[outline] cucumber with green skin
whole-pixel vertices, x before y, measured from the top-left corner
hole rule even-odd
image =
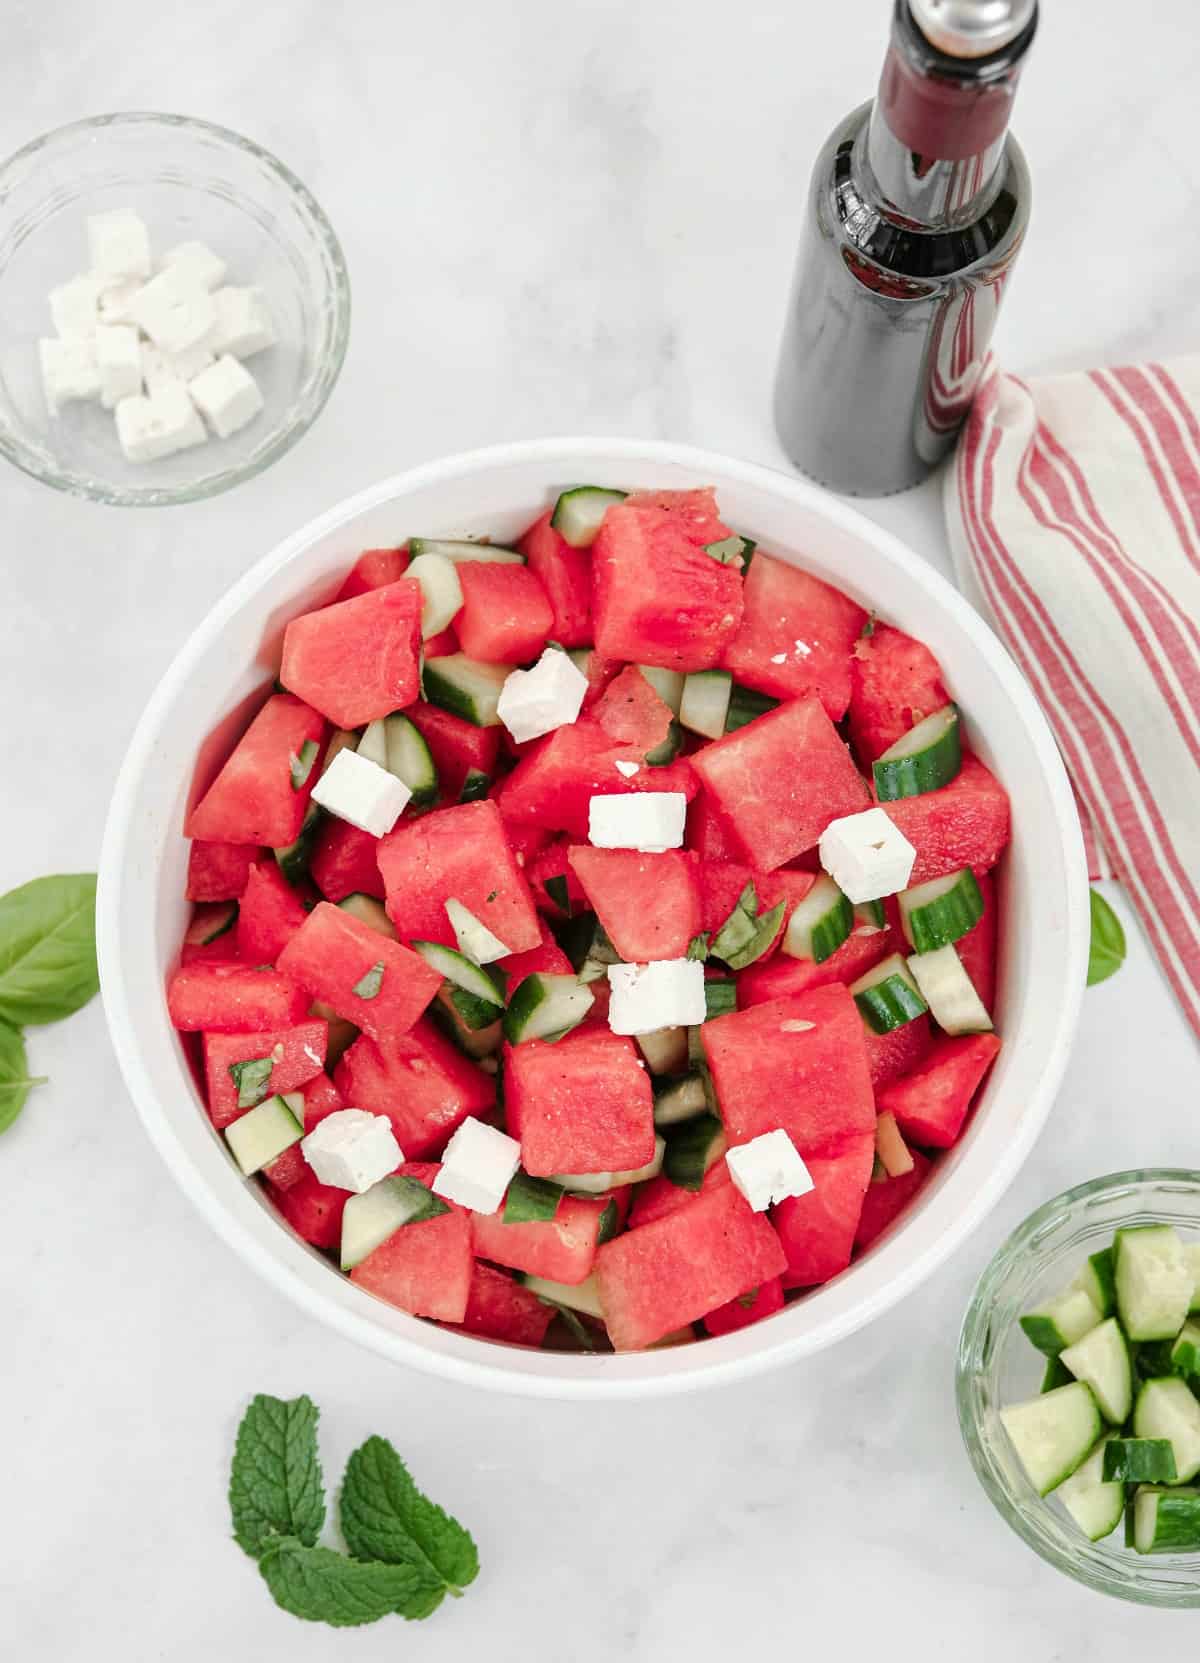
[[[1170,1351],[1170,1361],[1173,1372],[1190,1379],[1200,1379],[1200,1323],[1188,1319],[1183,1326]]]
[[[960,721],[956,705],[950,704],[921,721],[886,750],[871,766],[877,801],[883,803],[942,789],[956,777],[962,766]]]
[[[356,752],[394,776],[410,789],[412,806],[427,807],[436,800],[438,793],[438,774],[427,741],[410,719],[401,713],[395,713],[367,724]]]
[[[1101,1414],[1089,1387],[1077,1381],[1023,1403],[1014,1404],[1000,1411],[999,1417],[1029,1479],[1039,1494],[1044,1496],[1075,1472],[1091,1453],[1103,1430]]]
[[[685,678],[684,673],[658,666],[638,665],[641,674],[671,711],[674,717],[678,717],[683,693]]]
[[[903,958],[898,954],[892,954],[852,984],[849,989],[867,1025],[877,1034],[887,1033],[925,1014],[929,1008]]]
[[[1153,1487],[1142,1487],[1136,1494],[1133,1505],[1133,1545],[1140,1554],[1163,1553],[1188,1553],[1200,1550],[1200,1490],[1193,1488],[1160,1489]]]
[[[506,1039],[513,1045],[537,1038],[551,1044],[562,1038],[585,1019],[594,1004],[594,994],[573,975],[534,972],[525,977],[513,993],[503,1017],[503,1027]]]
[[[422,678],[425,698],[429,702],[478,727],[499,726],[498,703],[500,693],[514,666],[487,663],[472,659],[461,652],[425,661]]]
[[[475,1012],[479,1019],[471,1022],[467,1012],[457,1000],[455,1005],[472,1027],[483,1027],[501,1016],[505,1002],[504,988],[496,975],[463,953],[439,943],[413,939],[411,948],[448,981],[471,997],[490,1014],[484,1015],[482,1010]]]
[[[1116,1313],[1115,1261],[1113,1249],[1108,1247],[1090,1255],[1086,1263],[1073,1284],[1084,1289],[1104,1318]]]
[[[1136,1438],[1165,1439],[1171,1443],[1179,1483],[1186,1483],[1200,1472],[1200,1403],[1184,1380],[1172,1377],[1147,1380],[1138,1392],[1133,1415],[1133,1430]]]
[[[794,907],[780,949],[788,955],[818,963],[824,962],[848,939],[855,922],[855,909],[831,877],[821,873],[807,895]]]
[[[489,1057],[499,1050],[504,1040],[499,1013],[490,1023],[474,1029],[467,1017],[478,1021],[484,1002],[475,1002],[472,995],[448,982],[443,983],[426,1013],[459,1050],[476,1061]]]
[[[1107,1480],[1104,1471],[1108,1442],[1102,1440],[1076,1470],[1057,1487],[1054,1493],[1081,1531],[1092,1541],[1100,1540],[1112,1533],[1121,1521],[1125,1511],[1125,1486],[1121,1483]]]
[[[1178,1234],[1170,1225],[1148,1225],[1117,1230],[1114,1240],[1116,1301],[1118,1313],[1127,1336],[1134,1341],[1174,1339],[1186,1320],[1194,1290],[1189,1263]]]
[[[360,892],[353,892],[337,903],[339,908],[388,939],[397,939],[398,933],[388,916],[383,903],[373,896]]]
[[[303,1113],[303,1096],[297,1093],[286,1096],[272,1096],[242,1115],[223,1129],[226,1141],[242,1174],[248,1177],[259,1171],[304,1136],[301,1120]]]
[[[343,1210],[340,1247],[340,1263],[343,1271],[351,1270],[400,1228],[448,1213],[450,1207],[415,1178],[398,1174],[384,1178],[363,1193],[350,1196]]]
[[[897,900],[903,932],[916,953],[927,953],[958,941],[972,930],[982,917],[985,905],[982,892],[972,868],[964,867],[958,871],[933,879],[900,892]]]
[[[645,753],[644,760],[648,767],[660,767],[668,765],[676,759],[682,747],[683,735],[682,727],[678,719],[672,717],[665,740]]]
[[[713,669],[689,673],[685,678],[679,713],[682,726],[707,738],[715,740],[724,736],[732,692],[732,675],[727,671]]]
[[[310,801],[298,836],[291,844],[272,850],[283,877],[294,886],[307,876],[318,833],[323,820],[323,814],[318,804]]]
[[[725,733],[730,734],[738,731],[752,721],[778,707],[781,701],[773,696],[732,683],[725,719]]]
[[[573,548],[587,548],[593,543],[608,509],[625,500],[627,493],[615,489],[584,485],[571,488],[560,493],[551,516],[550,526]]]
[[[483,771],[472,768],[467,771],[460,793],[459,804],[473,802],[487,797],[493,783],[490,775]]]
[[[1103,1476],[1105,1480],[1126,1483],[1171,1483],[1176,1480],[1177,1472],[1172,1445],[1168,1440],[1114,1437],[1106,1443],[1104,1451]]]
[[[672,1126],[706,1112],[709,1107],[709,1093],[702,1075],[697,1071],[676,1079],[666,1080],[656,1089],[654,1099],[654,1122],[657,1127]]]
[[[1064,1349],[1074,1344],[1099,1325],[1103,1318],[1085,1290],[1073,1287],[1025,1313],[1019,1319],[1020,1326],[1033,1345],[1048,1356],[1057,1357]]]
[[[1116,1318],[1109,1317],[1060,1354],[1060,1359],[1078,1379],[1090,1387],[1103,1415],[1112,1424],[1121,1426],[1127,1419],[1133,1406],[1133,1375],[1128,1342]]]
[[[924,953],[910,955],[907,961],[908,968],[934,1020],[947,1034],[958,1035],[990,1031],[993,1025],[990,1015],[982,1002],[953,944]]]
[[[686,1068],[688,1057],[688,1039],[686,1026],[671,1026],[637,1036],[635,1040],[650,1072],[656,1076],[675,1074]]]
[[[700,1191],[705,1173],[725,1153],[726,1139],[722,1122],[709,1112],[688,1119],[672,1129],[667,1137],[663,1165],[664,1174],[677,1186],[693,1191]]]
[[[525,564],[525,556],[515,549],[475,540],[414,537],[409,539],[407,546],[412,560],[426,554],[436,554],[456,564],[466,562]]]

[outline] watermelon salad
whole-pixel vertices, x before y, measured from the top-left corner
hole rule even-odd
[[[419,1317],[495,1343],[624,1351],[724,1334],[764,1319],[838,1275],[895,1223],[960,1136],[1000,1042],[992,1026],[998,927],[995,870],[1010,836],[1008,795],[970,746],[970,730],[928,649],[826,582],[762,549],[722,521],[713,490],[639,492],[584,486],[565,490],[513,546],[422,537],[361,555],[330,602],[288,623],[277,683],[217,774],[202,777],[186,822],[191,919],[167,993],[170,1016],[191,1049],[210,1117],[242,1174],[261,1185],[287,1225],[369,1293]]]

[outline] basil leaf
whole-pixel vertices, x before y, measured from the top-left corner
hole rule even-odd
[[[0,1133],[8,1129],[18,1117],[32,1088],[46,1082],[45,1077],[33,1077],[29,1075],[23,1036],[18,1029],[0,1020]]]
[[[1121,922],[1109,904],[1096,889],[1092,887],[1090,894],[1091,937],[1087,975],[1087,986],[1095,985],[1111,977],[1123,964],[1126,954],[1126,940]]]
[[[736,1010],[736,984],[732,978],[709,978],[705,981],[706,1021]]]
[[[509,1224],[553,1221],[564,1193],[562,1187],[546,1179],[533,1177],[519,1169],[511,1181],[506,1194],[502,1222]]]
[[[94,874],[70,874],[37,878],[0,897],[0,1019],[17,1027],[58,1021],[84,1006],[99,988],[95,940],[95,908],[96,878]]]
[[[566,917],[570,917],[572,911],[567,878],[562,874],[556,874],[548,877],[544,880],[544,887],[551,900]]]
[[[433,1193],[429,1187],[410,1175],[396,1174],[384,1180],[396,1195],[401,1196],[410,1210],[401,1227],[435,1218],[450,1211],[449,1204]]]
[[[229,1494],[235,1540],[251,1557],[258,1557],[278,1537],[297,1538],[309,1547],[316,1542],[325,1519],[325,1500],[316,1440],[318,1409],[306,1395],[287,1401],[258,1393],[250,1403],[239,1426],[231,1471]]]
[[[317,756],[318,748],[316,741],[309,740],[304,742],[298,754],[292,753],[289,758],[291,784],[293,791],[300,791],[307,783]]]
[[[382,984],[385,971],[384,961],[377,961],[354,986],[352,990],[355,995],[365,1000],[371,1000],[379,994]]]
[[[744,969],[758,960],[774,941],[784,917],[786,902],[781,900],[773,909],[757,918],[754,932],[750,939],[734,951],[725,955],[725,962],[735,971]]]
[[[686,959],[703,961],[707,958],[709,950],[709,937],[707,933],[700,933],[693,937],[689,943],[686,955]]]
[[[340,1500],[340,1520],[348,1548],[357,1558],[380,1560],[421,1573],[426,1593],[443,1589],[456,1596],[478,1576],[478,1551],[468,1530],[418,1490],[402,1459],[388,1440],[375,1435],[353,1452],[348,1462]]]
[[[258,1567],[277,1605],[294,1616],[336,1627],[362,1626],[394,1613],[409,1616],[426,1616],[430,1610],[426,1578],[410,1566],[361,1562],[324,1547],[303,1544],[290,1536],[274,1540],[263,1553]]]
[[[755,541],[734,534],[704,547],[704,552],[722,564],[740,567],[746,562],[756,546]]]
[[[269,1095],[269,1086],[274,1064],[270,1057],[245,1060],[229,1065],[229,1072],[237,1090],[237,1106],[244,1109],[255,1107]]]

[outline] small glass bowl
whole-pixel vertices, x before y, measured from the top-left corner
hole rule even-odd
[[[76,122],[38,138],[0,165],[0,453],[28,473],[59,490],[124,507],[171,505],[214,495],[264,470],[301,438],[321,410],[338,378],[349,338],[350,290],[343,253],[324,212],[301,182],[262,148],[229,130],[185,117],[153,113],[118,113]],[[237,433],[150,463],[130,464],[120,450],[113,415],[97,402],[71,402],[52,416],[42,391],[37,342],[54,334],[48,306],[48,291],[87,269],[86,217],[117,208],[133,210],[147,222],[155,256],[183,240],[203,241],[228,262],[228,283],[263,288],[279,339],[248,364],[264,395],[264,411]]]
[[[1088,1255],[1109,1244],[1116,1229],[1129,1225],[1167,1222],[1194,1239],[1200,1230],[1200,1172],[1174,1168],[1115,1173],[1072,1188],[1037,1209],[1005,1242],[982,1275],[966,1313],[959,1344],[956,1385],[958,1415],[967,1450],[982,1485],[1005,1520],[1042,1558],[1081,1583],[1114,1597],[1165,1608],[1200,1607],[1200,1555],[1139,1555],[1124,1546],[1123,1526],[1099,1542],[1089,1543],[1055,1498],[1037,1496],[999,1422],[999,1409],[1038,1394],[1046,1359],[1031,1346],[1018,1324],[1019,1315],[1044,1297],[1060,1291],[1078,1272]]]

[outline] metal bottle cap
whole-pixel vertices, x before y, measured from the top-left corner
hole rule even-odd
[[[1037,0],[909,0],[911,15],[918,28],[931,45],[948,55],[961,58],[978,58],[999,50],[1010,43],[1027,27],[1035,12]]]

